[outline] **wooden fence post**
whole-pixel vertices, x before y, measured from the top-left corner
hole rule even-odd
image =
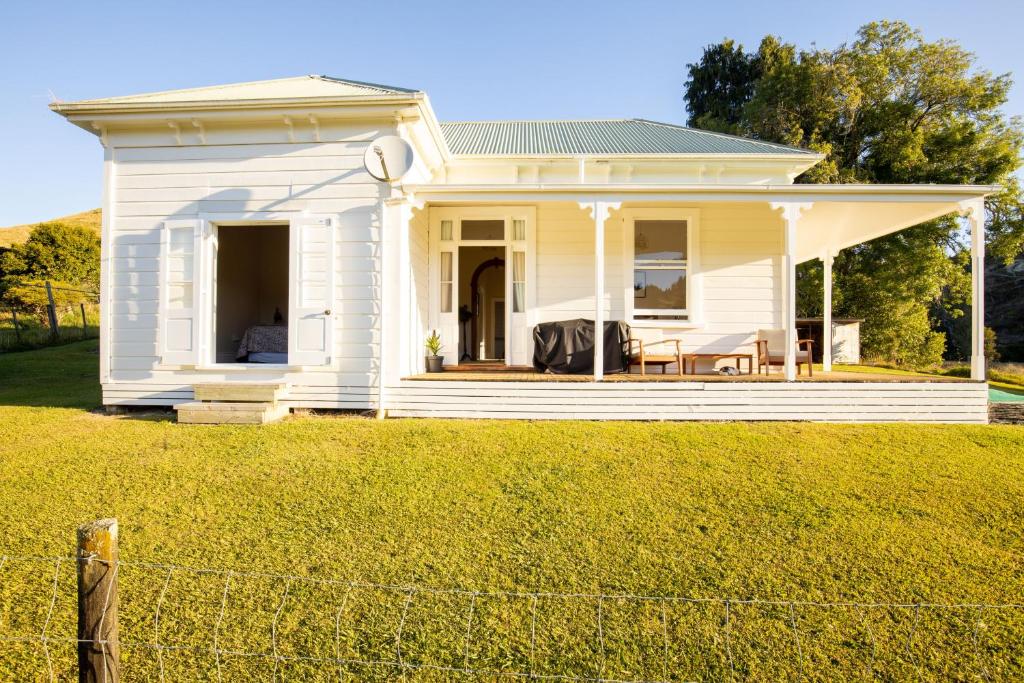
[[[84,303],[80,303],[80,307],[82,320],[82,340],[86,339],[87,335],[87,328],[86,313]]]
[[[48,301],[47,313],[51,331],[51,335],[55,340],[59,335],[59,330],[51,284],[49,280],[45,280],[45,285]]]
[[[77,536],[78,620],[78,651],[79,683],[119,683],[118,593],[117,589],[118,549],[118,525],[116,519],[102,519],[79,527]]]

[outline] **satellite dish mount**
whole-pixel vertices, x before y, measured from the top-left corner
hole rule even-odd
[[[373,140],[364,154],[364,167],[371,176],[378,180],[389,183],[397,182],[411,169],[414,159],[413,151],[409,143],[397,136],[391,135],[384,135]]]

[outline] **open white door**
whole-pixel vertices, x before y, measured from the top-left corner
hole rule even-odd
[[[197,219],[164,221],[161,239],[161,269],[159,314],[161,363],[171,365],[197,365],[199,361],[201,295],[200,290],[201,278],[202,230],[203,222]]]
[[[510,238],[508,249],[510,267],[506,268],[507,287],[506,302],[511,301],[511,306],[506,303],[508,322],[506,354],[507,364],[518,366],[531,365],[533,356],[533,343],[532,330],[536,323],[536,260],[535,213],[531,210],[520,214],[514,214],[509,221]]]
[[[443,347],[442,353],[445,365],[458,365],[460,353],[460,327],[458,313],[458,259],[457,222],[447,215],[442,215],[435,211],[431,211],[429,228],[431,255],[430,264],[431,272],[429,277],[431,298],[431,329],[437,331],[440,336]]]
[[[335,231],[338,221],[336,216],[313,215],[292,219],[290,226],[290,247],[291,255],[290,274],[289,343],[288,357],[290,365],[319,366],[332,364],[334,332]]]

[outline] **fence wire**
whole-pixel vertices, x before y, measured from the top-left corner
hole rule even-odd
[[[177,564],[120,561],[114,569],[118,580],[122,679],[127,680],[332,680],[409,678],[419,680],[499,678],[614,683],[689,680],[834,680],[855,678],[1021,680],[1024,676],[1024,603],[829,602],[598,593],[494,591],[381,584],[274,573],[195,568]],[[75,676],[76,624],[76,557],[0,557],[0,679],[67,679]]]

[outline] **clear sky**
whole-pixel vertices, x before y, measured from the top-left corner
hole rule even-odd
[[[686,64],[698,60],[704,46],[728,36],[754,50],[763,34],[773,33],[802,47],[830,47],[851,39],[859,25],[877,19],[902,19],[923,30],[927,39],[953,38],[977,55],[979,65],[997,73],[1012,72],[1024,81],[1024,51],[1021,45],[1024,5],[1020,0],[988,1],[914,0],[841,2],[733,1],[727,2],[581,2],[556,0],[503,2],[383,1],[222,0],[153,2],[3,0],[0,10],[0,63],[2,70],[0,152],[0,226],[32,222],[93,208],[101,204],[101,149],[95,138],[46,109],[51,96],[69,100],[317,73],[426,90],[440,119],[640,117],[679,123],[686,121],[682,95]],[[1013,90],[1007,114],[1024,114],[1024,82]]]

